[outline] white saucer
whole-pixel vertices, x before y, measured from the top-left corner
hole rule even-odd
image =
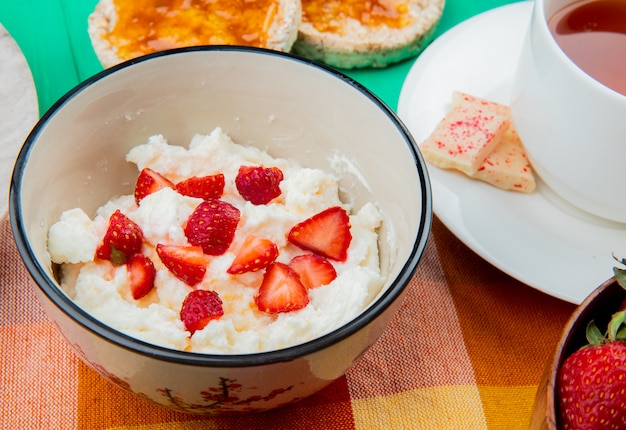
[[[19,150],[28,134],[38,119],[38,103],[33,79],[27,62],[17,44],[4,27],[0,24],[0,101],[0,158],[0,220],[5,216],[8,206],[8,190],[13,166]]]
[[[583,213],[561,201],[541,183],[532,195],[503,191],[453,172],[428,166],[433,192],[434,212],[451,231],[472,250],[499,269],[534,288],[561,299],[578,304],[599,285],[613,275],[612,269],[616,262],[611,255],[626,257],[626,225],[609,222]],[[398,112],[418,143],[425,139],[444,115],[453,91],[457,90],[509,105],[517,62],[530,17],[533,3],[525,1],[497,8],[476,16],[456,26],[435,40],[420,56],[409,72],[400,94]]]

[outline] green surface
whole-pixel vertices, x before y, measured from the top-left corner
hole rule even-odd
[[[87,19],[98,0],[0,0],[0,21],[13,37],[26,57],[32,73],[38,95],[40,114],[48,109],[61,97],[77,84],[102,70],[90,42],[87,32]],[[347,71],[342,71],[362,84],[383,100],[391,109],[396,110],[400,91],[405,78],[415,60],[413,59],[382,69],[370,69]],[[476,14],[512,2],[503,0],[448,0],[441,20],[437,28],[435,36],[439,35],[460,22]]]

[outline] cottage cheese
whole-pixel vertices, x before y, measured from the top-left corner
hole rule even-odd
[[[181,195],[169,188],[150,194],[137,206],[132,195],[119,196],[104,204],[92,219],[80,209],[70,209],[49,229],[48,248],[53,263],[61,264],[62,287],[77,304],[95,317],[118,330],[141,340],[171,348],[203,353],[236,354],[276,350],[308,341],[332,330],[355,317],[373,300],[384,282],[379,265],[377,229],[382,221],[382,215],[373,203],[368,203],[350,216],[352,239],[346,262],[332,262],[339,276],[330,284],[310,290],[310,302],[304,309],[273,315],[259,311],[253,301],[264,271],[232,275],[226,272],[235,256],[233,251],[251,233],[262,235],[278,245],[280,253],[277,261],[287,263],[294,256],[305,252],[286,241],[286,234],[293,225],[331,206],[342,205],[350,214],[350,208],[339,200],[337,179],[325,171],[303,167],[284,159],[276,159],[257,148],[237,145],[218,127],[209,135],[196,135],[187,148],[169,145],[162,135],[151,136],[147,142],[132,149],[127,155],[127,160],[136,164],[139,170],[149,167],[175,182],[193,176],[202,176],[220,172],[225,175],[226,185],[222,199],[236,206],[241,212],[241,220],[229,251],[211,259],[203,282],[195,287],[217,291],[223,301],[224,315],[190,336],[179,317],[182,302],[192,288],[176,278],[163,266],[155,250],[156,243],[188,244],[182,225],[201,200]],[[143,253],[151,257],[157,270],[155,286],[147,296],[135,301],[130,295],[128,274],[125,266],[113,267],[108,261],[94,260],[95,251],[106,230],[109,217],[118,208],[141,227],[145,237]],[[239,166],[244,164],[274,166],[282,169],[281,196],[269,204],[256,206],[242,199],[236,190],[234,182]]]

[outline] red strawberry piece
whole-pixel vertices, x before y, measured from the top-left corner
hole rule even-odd
[[[587,337],[590,343],[572,354],[565,360],[559,371],[557,382],[560,424],[562,429],[626,429],[626,411],[624,407],[626,388],[626,342],[621,338],[625,335],[620,332],[620,326],[623,330],[625,311],[615,313],[607,331],[608,336],[603,336],[592,321],[587,328]]]
[[[604,345],[586,348],[576,352],[567,359],[563,365],[559,378],[559,402],[563,429],[583,429],[610,428],[621,429],[626,428],[626,410],[623,406],[625,401],[626,383],[626,343],[620,342],[612,342]]]
[[[341,207],[335,206],[318,213],[296,225],[292,228],[288,234],[288,240],[299,247],[325,257],[339,261],[345,261],[347,258],[347,252],[352,238],[350,230],[350,221],[347,212]]]
[[[154,286],[156,271],[153,263],[147,256],[138,253],[131,256],[126,266],[130,276],[130,289],[132,297],[137,300],[148,294]]]
[[[169,180],[157,172],[149,168],[143,168],[137,179],[134,192],[135,201],[138,205],[143,198],[150,194],[167,187],[174,188],[174,184]]]
[[[223,174],[219,173],[218,174],[199,177],[196,176],[188,178],[176,184],[175,188],[182,195],[204,199],[205,200],[218,198],[222,196],[225,185],[225,179]]]
[[[249,235],[244,241],[236,256],[227,272],[231,274],[241,274],[241,273],[257,271],[266,267],[270,264],[274,262],[278,255],[278,246],[270,240],[252,235]]]
[[[310,289],[329,284],[331,282],[338,276],[333,265],[325,258],[317,255],[309,254],[295,256],[290,262],[289,265],[299,276],[301,283],[308,289]]]
[[[224,254],[232,242],[240,216],[240,211],[235,207],[227,202],[217,199],[211,199],[201,203],[189,217],[184,228],[184,232],[190,244],[201,247],[204,252],[209,255],[220,255]]]
[[[156,250],[162,262],[173,275],[190,286],[194,286],[202,281],[206,272],[208,261],[201,248],[197,246],[157,244]]]
[[[283,173],[278,167],[248,166],[240,166],[235,182],[237,190],[244,199],[256,205],[266,204],[281,194],[279,185],[283,178]]]
[[[186,328],[192,335],[198,330],[202,330],[211,320],[218,319],[224,314],[223,307],[223,303],[218,294],[214,291],[203,290],[199,289],[190,292],[186,297],[183,302],[180,313],[180,317]]]
[[[255,302],[260,310],[271,314],[292,311],[304,308],[309,302],[308,291],[300,281],[297,273],[287,265],[279,262],[275,262],[267,267],[259,290],[255,298]]]
[[[129,257],[141,251],[143,240],[143,233],[141,229],[138,225],[119,210],[117,210],[110,216],[107,229],[102,241],[96,251],[96,257],[110,261],[115,267],[126,263]]]

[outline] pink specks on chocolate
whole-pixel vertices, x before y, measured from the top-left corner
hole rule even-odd
[[[464,119],[457,120],[448,124],[448,132],[451,139],[456,141],[471,142],[476,139],[476,137],[481,136],[485,141],[489,141],[493,139],[495,135],[493,131],[493,124],[499,120],[492,115],[485,115],[481,113],[475,115],[469,116]]]

